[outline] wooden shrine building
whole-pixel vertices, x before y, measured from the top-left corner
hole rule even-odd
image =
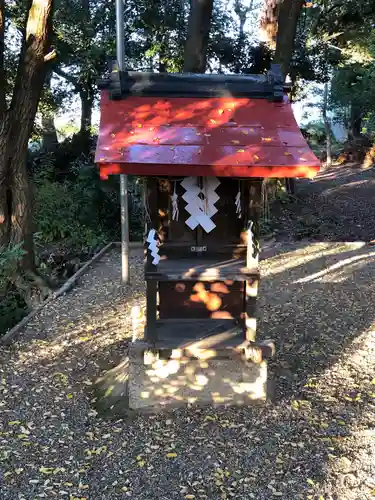
[[[256,343],[256,320],[255,305],[258,287],[259,224],[262,180],[267,177],[313,177],[321,166],[301,134],[287,98],[278,66],[273,66],[267,75],[251,76],[229,75],[160,74],[112,71],[107,79],[99,82],[102,90],[100,128],[96,157],[102,179],[115,174],[133,174],[145,177],[145,204],[147,228],[145,235],[145,276],[147,291],[145,338],[130,346],[129,403],[132,408],[163,406],[176,402],[245,403],[265,398],[266,358],[272,347]]]

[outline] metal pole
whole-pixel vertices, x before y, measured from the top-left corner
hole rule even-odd
[[[129,283],[130,279],[129,272],[129,224],[128,201],[128,177],[125,175],[120,175],[120,192],[121,214],[121,244],[122,266],[122,283]],[[118,66],[120,71],[124,71],[125,57],[124,25],[124,0],[116,0],[116,49]]]

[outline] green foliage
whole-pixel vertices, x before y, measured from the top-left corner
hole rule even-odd
[[[23,251],[20,245],[13,245],[15,246],[4,247],[0,247],[0,335],[4,333],[15,324],[22,319],[25,314],[25,303],[13,284],[17,269],[18,264],[23,255]]]
[[[335,112],[338,119],[344,123],[348,123],[350,119],[350,110],[353,105],[358,109],[358,113],[362,120],[363,125],[366,129],[366,132],[370,134],[374,132],[374,126],[373,113],[375,97],[375,71],[373,63],[369,64],[362,64],[356,63],[343,66],[336,71],[333,76],[330,100],[331,107]]]
[[[316,146],[324,144],[326,139],[326,134],[325,130],[324,123],[320,121],[313,121],[315,122],[310,122],[303,127],[303,132],[311,147],[312,146]]]
[[[100,180],[98,169],[92,162],[91,158],[81,155],[70,161],[71,145],[68,141],[65,150],[62,144],[56,154],[43,154],[39,157],[34,156],[35,206],[35,219],[38,243],[43,246],[63,240],[71,247],[78,250],[87,249],[93,250],[109,241],[120,239],[120,218],[119,181],[118,177],[112,177],[105,181]],[[139,191],[138,179],[130,177],[129,188],[129,197],[130,235],[131,239],[140,239],[143,233],[143,209]],[[69,155],[65,157],[66,170],[62,176],[56,169],[53,161],[58,155],[61,161],[64,157],[64,151]]]
[[[331,100],[333,105],[338,105],[343,107],[348,106],[354,101],[362,109],[368,110],[372,109],[375,96],[375,86],[373,82],[375,71],[372,65],[352,64],[338,69],[335,73],[332,82]]]
[[[24,253],[22,249],[22,245],[21,244],[12,246],[4,247],[0,247],[0,292],[6,290],[7,286],[12,281],[12,277],[16,274],[18,264]]]
[[[35,193],[35,216],[37,227],[39,244],[45,245],[62,240],[68,240],[71,246],[76,248],[83,247],[96,247],[105,241],[105,237],[100,230],[95,231],[82,222],[82,208],[85,213],[84,204],[81,205],[81,200],[77,195],[75,187],[68,181],[62,183],[46,181],[38,181]]]

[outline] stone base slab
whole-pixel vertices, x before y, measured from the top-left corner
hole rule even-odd
[[[182,350],[165,351],[153,352],[146,343],[140,341],[130,345],[128,357],[119,365],[106,373],[96,384],[96,402],[100,412],[122,414],[134,411],[144,411],[152,413],[182,406],[194,406],[247,405],[263,403],[266,399],[267,391],[267,360],[258,363],[244,360],[237,352],[226,350],[217,358],[207,351],[205,356],[203,351],[190,357]]]

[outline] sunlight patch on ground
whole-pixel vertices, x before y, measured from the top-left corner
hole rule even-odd
[[[333,242],[323,243],[306,243],[303,247],[293,251],[275,256],[268,259],[265,267],[262,273],[262,277],[275,275],[297,267],[313,261],[322,256],[333,256],[339,253],[353,250],[361,247],[366,244],[362,242],[346,243],[331,243]]]
[[[56,325],[56,333],[53,338],[46,340],[35,339],[31,341],[32,349],[27,349],[20,351],[17,366],[21,365],[23,368],[45,362],[51,363],[55,361],[58,362],[64,356],[70,356],[69,352],[72,348],[80,349],[88,356],[100,349],[104,349],[120,341],[131,341],[135,336],[133,320],[131,313],[134,306],[141,310],[144,300],[143,296],[136,297],[132,300],[115,308],[108,308],[104,309],[99,307],[88,315],[84,314],[79,321],[64,324],[62,323]],[[138,329],[143,327],[141,319],[137,324]]]
[[[337,283],[345,281],[350,274],[364,266],[369,261],[366,259],[374,260],[375,256],[375,252],[371,252],[364,255],[359,255],[344,259],[322,270],[299,279],[292,282],[297,284],[308,283],[315,281],[330,283]]]
[[[362,179],[364,180],[349,182],[341,185],[326,189],[326,190],[322,191],[322,196],[328,196],[336,192],[341,191],[347,190],[361,186],[365,184],[374,184],[375,181],[372,179]]]

